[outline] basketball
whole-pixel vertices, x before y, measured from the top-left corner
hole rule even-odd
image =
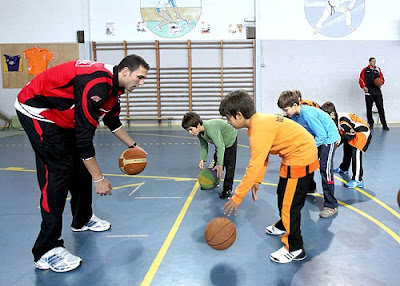
[[[232,221],[225,217],[218,217],[211,220],[206,227],[204,236],[206,241],[208,245],[214,249],[219,250],[224,250],[228,248],[235,242],[236,236],[236,228]]]
[[[400,188],[397,195],[397,201],[400,209]]]
[[[377,78],[374,80],[374,84],[379,87],[383,85],[383,79],[381,78]]]
[[[209,190],[214,188],[219,184],[220,180],[217,175],[217,172],[211,168],[206,168],[201,171],[198,177],[198,180],[201,187],[203,189]]]
[[[147,162],[147,157],[145,153],[145,152],[140,149],[136,148],[129,148],[122,152],[122,153],[119,158],[119,167],[123,173],[131,175],[135,175],[140,173],[145,169]]]

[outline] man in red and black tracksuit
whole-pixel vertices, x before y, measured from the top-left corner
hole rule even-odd
[[[365,93],[365,97],[367,117],[368,123],[370,128],[373,128],[374,120],[372,114],[372,108],[374,101],[377,108],[379,114],[380,120],[384,130],[389,131],[386,120],[383,102],[383,98],[380,86],[375,85],[374,80],[381,77],[383,84],[385,81],[383,75],[380,68],[376,64],[376,60],[373,56],[369,60],[369,65],[361,71],[359,80],[359,84]]]
[[[50,269],[57,272],[73,270],[80,265],[81,259],[71,254],[63,248],[63,242],[61,238],[62,216],[68,191],[71,193],[71,207],[73,219],[71,226],[73,231],[104,231],[111,227],[110,223],[95,216],[92,209],[92,179],[98,195],[111,195],[111,184],[102,174],[96,160],[93,140],[99,120],[102,119],[104,123],[118,139],[131,148],[140,148],[125,130],[119,119],[120,106],[119,97],[125,90],[130,91],[143,84],[149,70],[149,66],[144,59],[136,55],[128,55],[116,66],[85,60],[71,61],[51,68],[40,74],[24,87],[19,94],[15,103],[17,114],[35,152],[36,160],[37,176],[41,192],[40,204],[42,219],[41,230],[32,250],[36,269]]]

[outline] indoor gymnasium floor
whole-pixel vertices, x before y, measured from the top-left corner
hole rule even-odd
[[[396,199],[399,183],[399,157],[400,127],[392,126],[388,133],[378,127],[373,130],[373,138],[369,149],[364,157],[365,189],[348,189],[343,186],[344,178],[335,175],[336,196],[340,204],[338,215],[328,219],[320,219],[318,215],[323,205],[322,192],[319,184],[317,194],[308,196],[302,212],[302,230],[307,259],[286,264],[277,264],[269,260],[269,254],[282,246],[280,238],[266,235],[263,229],[278,219],[275,190],[278,179],[280,158],[272,155],[257,203],[252,202],[250,193],[240,206],[237,217],[230,216],[237,228],[236,242],[228,250],[220,251],[211,249],[204,240],[204,229],[212,218],[225,215],[221,209],[225,201],[218,197],[218,190],[206,191],[200,189],[197,182],[199,150],[198,140],[179,127],[140,127],[130,128],[130,133],[148,153],[148,164],[144,172],[136,176],[123,175],[117,166],[117,160],[124,147],[111,133],[103,129],[97,132],[95,142],[99,164],[114,188],[112,197],[92,196],[96,215],[112,222],[112,230],[101,233],[73,233],[70,229],[71,215],[68,201],[64,213],[63,237],[66,248],[83,259],[82,266],[68,274],[34,269],[31,249],[39,230],[40,221],[39,202],[40,193],[37,186],[33,152],[23,131],[0,131],[0,182],[1,186],[0,215],[1,230],[0,243],[2,266],[0,270],[0,285],[186,285],[190,286],[201,285],[308,285],[399,285],[400,275],[398,265],[400,254],[400,212]],[[245,130],[240,130],[238,140],[239,144],[235,186],[242,179],[249,157],[248,139]],[[340,146],[335,157],[335,168],[341,162],[342,150]],[[315,179],[320,182],[318,171]]]

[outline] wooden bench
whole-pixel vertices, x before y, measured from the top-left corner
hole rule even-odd
[[[128,126],[130,126],[130,121],[136,121],[134,120],[140,121],[153,120],[157,120],[159,126],[162,125],[162,121],[167,121],[168,126],[171,127],[172,125],[171,121],[175,118],[171,117],[165,117],[151,116],[148,116],[144,117],[130,117],[124,118],[121,120],[125,120],[128,122]]]

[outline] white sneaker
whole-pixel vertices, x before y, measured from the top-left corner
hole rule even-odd
[[[295,251],[290,252],[283,246],[278,250],[270,254],[270,258],[273,262],[282,263],[289,263],[293,261],[291,260],[302,260],[306,258],[307,256],[303,248]]]
[[[82,260],[80,257],[72,255],[70,252],[63,247],[57,247],[50,250],[43,255],[38,261],[34,263],[35,268],[39,269],[44,270],[50,269],[55,272],[65,272],[73,270],[80,266]]]
[[[265,232],[270,235],[281,235],[285,233],[286,233],[286,231],[278,229],[278,228],[274,226],[276,225],[271,225],[266,227]]]
[[[72,231],[76,232],[80,232],[84,231],[89,230],[96,232],[100,232],[105,231],[111,228],[111,224],[107,221],[99,218],[93,214],[91,218],[82,228],[78,229],[71,227]]]

